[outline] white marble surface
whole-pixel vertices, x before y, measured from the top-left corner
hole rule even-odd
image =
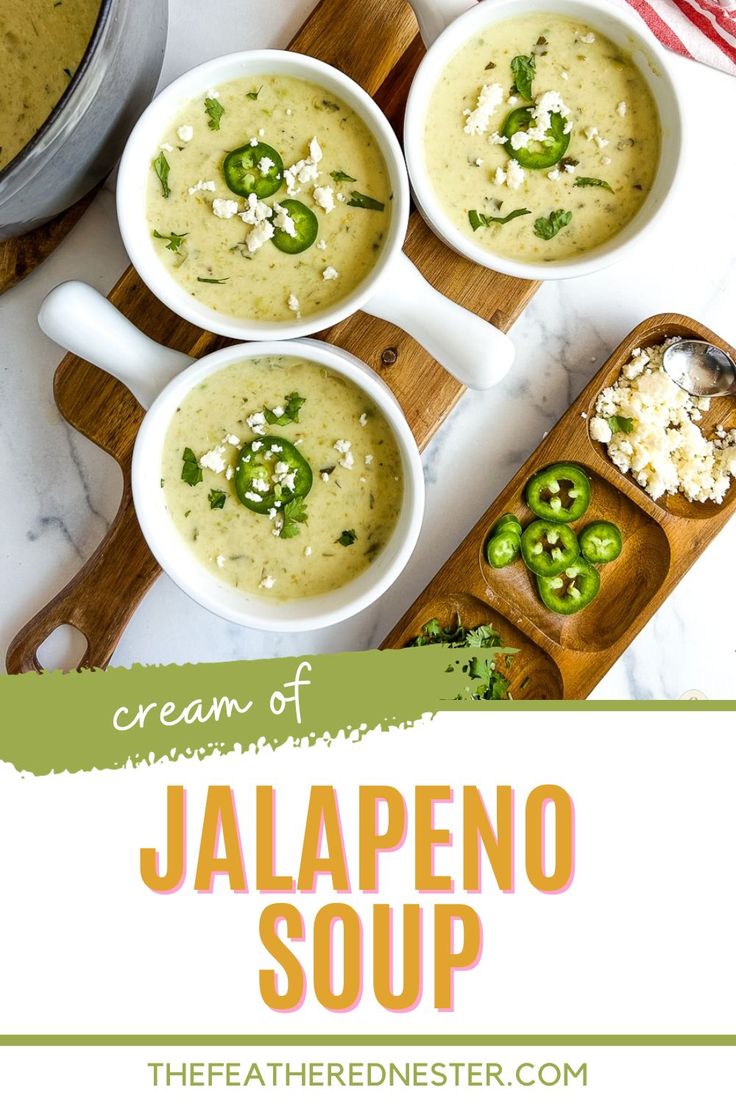
[[[676,57],[672,63],[685,94],[692,131],[687,168],[674,210],[647,246],[616,267],[584,280],[545,284],[513,331],[518,357],[510,377],[492,393],[465,395],[424,456],[429,499],[423,533],[411,565],[382,601],[359,616],[330,630],[297,636],[255,632],[233,626],[203,611],[164,577],[156,583],[133,618],[112,660],[118,665],[195,662],[374,647],[435,572],[476,519],[625,334],[647,315],[664,310],[691,314],[736,343],[736,206],[733,201],[736,172],[736,146],[722,127],[736,103],[736,83],[731,78]],[[117,507],[121,482],[115,463],[64,423],[52,402],[51,381],[60,351],[36,329],[36,312],[45,293],[59,281],[80,277],[107,293],[127,263],[116,229],[113,195],[108,187],[56,254],[20,286],[0,299],[0,430],[3,460],[3,504],[0,643],[2,655],[17,629],[73,576],[101,539]],[[675,698],[694,688],[711,698],[732,698],[736,689],[736,642],[733,629],[736,523],[725,529],[595,691],[595,698]],[[171,22],[163,84],[199,61],[233,49],[285,45],[310,9],[314,0],[289,0],[243,5],[242,0],[171,0]]]

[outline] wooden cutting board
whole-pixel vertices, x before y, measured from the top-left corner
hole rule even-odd
[[[124,489],[119,511],[104,541],[70,583],[19,631],[9,648],[6,662],[9,673],[41,669],[37,657],[38,648],[58,625],[73,624],[89,642],[79,667],[106,667],[131,615],[160,571],[145,543],[135,518],[130,487],[130,467],[133,443],[144,412],[128,390],[111,376],[70,354],[60,363],[54,378],[54,395],[60,410],[69,423],[115,458],[123,471]],[[413,12],[403,0],[322,0],[291,43],[290,48],[336,65],[373,95],[400,134],[405,102],[411,80],[423,53]],[[425,445],[461,396],[462,387],[406,334],[390,324],[358,313],[320,336],[352,352],[378,371],[397,395],[420,447]],[[506,331],[533,296],[539,285],[498,274],[464,260],[442,245],[416,213],[412,214],[405,250],[433,286]],[[129,267],[108,298],[149,336],[197,358],[228,343],[181,320],[155,299]]]
[[[435,616],[444,625],[453,625],[458,615],[468,628],[491,621],[507,646],[519,648],[510,669],[512,697],[585,699],[736,511],[736,480],[721,505],[690,503],[681,495],[667,496],[655,502],[632,479],[615,468],[603,446],[592,441],[588,429],[598,393],[615,382],[634,348],[656,345],[669,336],[693,338],[715,343],[736,359],[736,350],[700,323],[680,314],[663,314],[642,322],[620,345],[490,507],[389,635],[382,647],[402,647],[418,635],[423,625]],[[525,527],[533,518],[523,494],[526,483],[540,469],[563,460],[583,466],[591,481],[592,501],[583,519],[573,525],[577,531],[591,521],[608,520],[619,526],[625,541],[619,558],[601,568],[601,588],[595,600],[581,612],[566,617],[550,612],[541,602],[531,575],[521,561],[501,570],[489,567],[484,554],[490,530],[503,513],[515,513]],[[736,398],[715,398],[700,424],[708,437],[716,427],[736,428]],[[714,582],[712,600],[724,598]]]

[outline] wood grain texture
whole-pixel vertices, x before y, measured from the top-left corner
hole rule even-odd
[[[436,616],[448,624],[457,612],[469,628],[491,620],[509,645],[521,648],[513,663],[511,691],[514,698],[586,698],[659,607],[736,510],[736,480],[721,505],[689,503],[682,495],[668,496],[655,503],[632,479],[616,470],[603,447],[591,440],[588,428],[599,392],[616,380],[634,348],[658,344],[667,336],[692,337],[712,342],[736,358],[736,350],[700,323],[680,314],[662,314],[644,321],[626,338],[501,493],[388,636],[381,647],[404,647],[429,619]],[[528,479],[540,469],[558,461],[571,461],[585,467],[593,485],[591,505],[576,529],[594,520],[610,520],[619,526],[625,539],[622,553],[614,563],[602,566],[600,595],[584,611],[566,618],[552,613],[541,603],[529,573],[521,561],[500,571],[489,567],[483,554],[491,527],[504,512],[515,513],[525,526],[533,517],[522,496]],[[736,426],[736,398],[714,399],[701,424],[707,435],[718,425]]]
[[[58,625],[68,619],[87,635],[89,647],[79,666],[105,666],[136,606],[159,572],[143,539],[133,513],[129,488],[130,454],[143,411],[124,386],[96,368],[74,356],[66,356],[57,369],[54,386],[57,404],[67,421],[111,454],[123,468],[125,490],[120,512],[99,549],[68,586],[18,633],[7,656],[8,671],[37,669],[37,645]],[[410,5],[394,0],[322,0],[290,44],[290,49],[315,56],[340,68],[373,95],[400,134],[407,92],[423,51]],[[406,334],[390,324],[359,313],[319,335],[355,354],[379,372],[397,395],[420,447],[424,446],[462,395],[463,387]],[[475,265],[454,254],[433,235],[415,211],[411,217],[405,250],[431,284],[472,311],[508,330],[534,294],[538,284],[507,277]],[[170,312],[146,289],[133,269],[129,267],[108,298],[149,336],[197,358],[229,342],[196,329]]]

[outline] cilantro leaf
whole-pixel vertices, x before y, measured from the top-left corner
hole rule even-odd
[[[471,227],[474,231],[481,227],[488,227],[494,224],[499,224],[503,225],[518,217],[530,214],[530,210],[526,209],[516,209],[503,217],[499,216],[490,216],[472,209],[468,213],[469,220]]]
[[[534,224],[534,231],[535,235],[544,240],[549,240],[556,236],[559,231],[570,223],[572,219],[572,212],[560,209],[552,211],[547,218],[541,217],[536,220]]]
[[[178,234],[172,231],[169,235],[159,233],[155,228],[152,233],[154,238],[167,241],[167,244],[165,248],[174,252],[178,252],[182,244],[185,237],[188,236],[188,233]]]
[[[192,449],[187,447],[182,453],[183,465],[181,475],[181,479],[192,487],[201,482],[203,478],[202,470]]]
[[[355,182],[355,178],[340,170],[335,170],[329,174],[336,183],[343,182]]]
[[[355,543],[358,539],[357,535],[354,529],[343,530],[340,537],[335,542],[344,547],[348,547]]]
[[[160,182],[162,190],[162,194],[164,198],[168,198],[171,192],[168,182],[170,167],[169,163],[163,151],[161,151],[157,157],[152,161],[152,166]]]
[[[211,97],[207,97],[204,102],[205,111],[209,118],[208,126],[212,130],[219,132],[221,116],[225,113],[225,109],[218,99]]]
[[[308,520],[308,516],[303,496],[296,496],[284,505],[283,512],[284,521],[281,529],[279,535],[281,539],[289,539],[295,537],[299,532],[299,524],[304,523]]]
[[[385,210],[385,204],[382,202],[355,190],[351,190],[351,198],[347,201],[347,206],[362,208],[380,211]]]
[[[208,284],[220,285],[225,283],[231,277],[217,278],[206,278],[197,276],[197,282]]]
[[[225,491],[212,488],[208,495],[208,499],[211,509],[223,509],[227,497]]]
[[[437,618],[432,619],[423,626],[419,634],[408,646],[414,647],[443,644],[452,649],[484,649],[485,655],[471,656],[462,668],[473,684],[466,689],[466,696],[473,700],[501,700],[509,697],[510,681],[497,670],[497,661],[503,659],[507,667],[519,649],[505,647],[500,635],[492,624],[483,624],[467,631],[458,614],[455,627],[443,627]],[[448,672],[455,671],[456,663],[447,668]]]
[[[574,182],[574,187],[601,187],[614,194],[614,190],[608,182],[599,178],[585,177],[577,177]]]
[[[516,88],[520,95],[529,101],[533,98],[532,85],[536,70],[536,61],[533,55],[518,55],[512,59],[511,68]]]
[[[282,414],[276,416],[275,411],[264,407],[264,414],[268,425],[275,425],[284,426],[292,422],[300,422],[299,413],[306,400],[295,391],[286,396],[285,403]]]
[[[630,433],[633,429],[634,423],[632,418],[615,415],[608,418],[608,424],[613,433],[621,432],[622,433]]]

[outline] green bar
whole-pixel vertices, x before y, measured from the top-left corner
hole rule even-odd
[[[406,1046],[434,1047],[439,1046],[487,1047],[572,1046],[601,1047],[631,1046],[644,1047],[711,1047],[736,1046],[736,1035],[693,1034],[671,1035],[646,1034],[582,1035],[342,1035],[157,1035],[0,1035],[0,1046],[86,1046],[90,1047],[171,1046],[285,1047],[308,1046],[348,1047],[385,1046],[389,1047]]]

